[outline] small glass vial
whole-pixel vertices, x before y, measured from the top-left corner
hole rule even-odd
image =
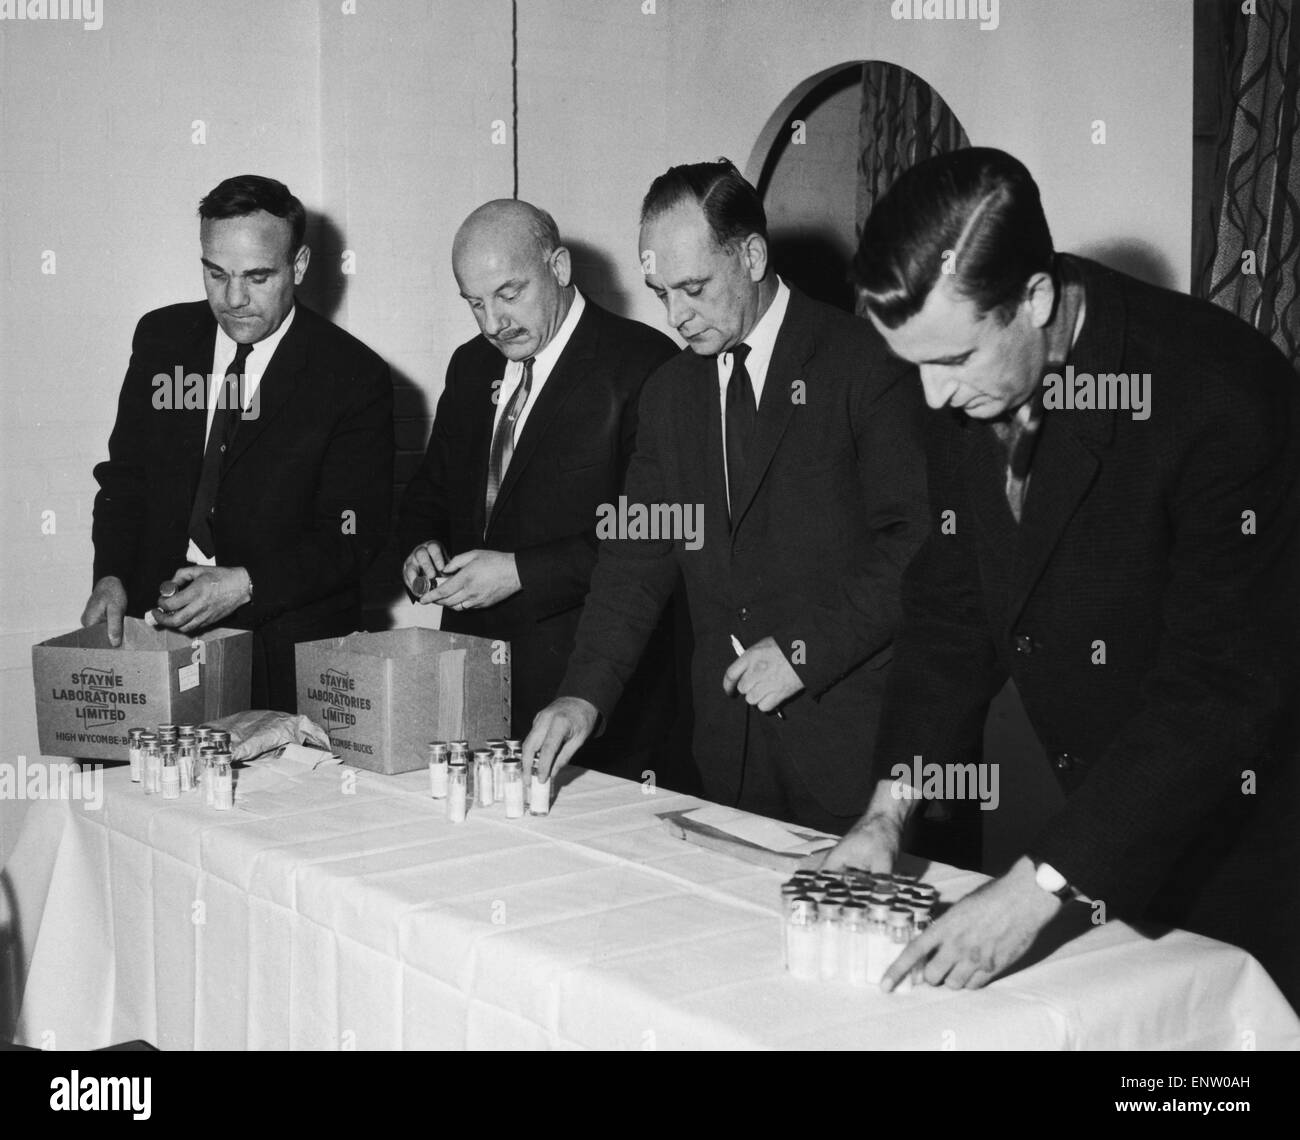
[[[435,799],[446,799],[448,792],[449,747],[445,742],[434,741],[428,743],[428,763],[431,797]]]
[[[503,796],[506,817],[510,819],[522,818],[525,813],[522,760],[508,758],[501,763],[503,787]]]
[[[145,733],[144,741],[146,747],[143,789],[146,795],[159,794],[161,790],[161,753],[162,743],[154,733]]]
[[[213,785],[213,806],[215,810],[232,810],[234,802],[234,784],[230,753],[222,751],[216,754],[211,778]]]
[[[213,729],[210,733],[209,739],[210,743],[220,751],[231,752],[231,736],[229,730],[219,729]]]
[[[128,753],[130,776],[130,781],[137,783],[142,782],[145,759],[145,752],[142,741],[146,731],[142,728],[130,728],[128,732]]]
[[[158,725],[155,730],[160,740],[164,741],[169,740],[174,740],[178,732],[178,726],[173,723],[164,723]]]
[[[551,782],[549,778],[545,780],[541,779],[538,771],[534,765],[530,778],[528,798],[529,814],[536,816],[544,816],[549,814],[551,803]]]
[[[504,741],[489,742],[489,749],[491,757],[493,780],[493,796],[494,802],[502,802],[504,798],[504,780],[503,763],[509,758],[509,753]]]
[[[796,979],[806,981],[816,981],[820,972],[819,907],[815,900],[805,895],[792,897],[788,903],[785,918],[785,955],[787,971]]]
[[[522,740],[507,739],[505,743],[509,757],[522,759]]]
[[[785,909],[790,899],[799,895],[804,894],[805,888],[803,881],[794,878],[782,884],[780,889],[783,907]]]
[[[911,940],[914,934],[911,910],[906,907],[895,907],[890,910],[887,922],[889,947],[886,953],[885,969],[887,970],[901,954]],[[910,992],[912,987],[910,973],[896,984],[893,992],[899,993]]]
[[[841,917],[842,911],[841,905],[830,893],[819,906],[819,928],[820,962],[819,975],[822,981],[834,981],[840,976],[842,931]]]
[[[448,774],[447,817],[452,823],[464,822],[467,816],[469,789],[468,767],[463,757],[458,755],[452,757],[449,763]]]
[[[209,743],[199,748],[199,758],[196,773],[196,787],[201,790],[205,805],[213,808],[215,801],[214,770],[219,750]]]
[[[841,907],[841,978],[852,985],[862,987],[868,985],[868,949],[869,925],[866,905],[852,900]]]
[[[180,794],[180,775],[178,761],[178,749],[176,745],[166,744],[161,747],[161,792],[164,799],[177,799]]]
[[[867,982],[871,985],[879,985],[887,966],[886,960],[890,950],[890,939],[888,929],[889,903],[878,901],[874,895],[867,908]]]
[[[210,742],[212,733],[216,727],[210,724],[203,724],[196,726],[194,732],[201,748]]]
[[[191,730],[188,734],[182,731],[178,736],[178,766],[180,774],[180,791],[187,793],[193,790],[197,786],[196,781],[199,747],[196,734]]]
[[[491,753],[487,749],[474,751],[474,780],[475,802],[479,807],[491,807],[494,801],[494,783]]]

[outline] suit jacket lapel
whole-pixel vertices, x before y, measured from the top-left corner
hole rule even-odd
[[[546,434],[552,421],[568,399],[584,382],[590,374],[586,364],[597,355],[597,331],[593,305],[589,300],[582,316],[536,398],[523,427],[502,480],[493,511],[493,520],[497,517],[532,458],[540,441]],[[483,483],[486,488],[486,464]]]
[[[1046,410],[1031,470],[1017,546],[1012,594],[1007,615],[1008,626],[1017,621],[1065,529],[1100,472],[1103,451],[1114,435],[1116,410]],[[1124,305],[1111,282],[1092,264],[1073,259],[1085,282],[1085,325],[1068,359],[1076,362],[1076,370],[1096,374],[1121,370],[1126,318]]]
[[[241,458],[296,395],[308,400],[313,397],[309,391],[298,392],[306,378],[309,335],[306,326],[311,318],[300,307],[294,322],[278,346],[261,379],[254,400],[245,416],[241,418],[225,464],[226,471]]]
[[[696,357],[691,361],[698,373],[690,381],[680,414],[684,417],[681,437],[686,445],[679,459],[686,473],[683,479],[684,486],[701,488],[704,509],[704,553],[717,559],[724,575],[729,565],[728,510],[722,440],[723,431],[716,358]],[[716,541],[708,541],[711,533]]]
[[[207,401],[209,397],[208,381],[212,368],[217,324],[205,301],[183,350],[180,365],[183,377],[197,375],[204,378],[204,402],[200,408],[185,408],[181,414],[179,436],[177,440],[180,456],[179,469],[184,472],[189,500],[193,500],[201,473],[207,433]]]
[[[776,340],[764,383],[762,401],[758,409],[754,435],[739,492],[733,496],[732,535],[736,534],[753,500],[794,413],[792,385],[803,378],[807,364],[815,353],[815,342],[803,318],[801,296],[792,290],[786,313]]]

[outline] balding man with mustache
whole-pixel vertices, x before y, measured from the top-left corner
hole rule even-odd
[[[465,219],[454,238],[451,268],[482,334],[459,347],[452,357],[423,463],[406,490],[397,524],[405,584],[420,603],[443,605],[442,629],[512,642],[512,736],[524,737],[536,712],[553,699],[566,666],[596,555],[598,510],[617,501],[635,440],[637,398],[645,377],[678,351],[670,339],[642,324],[613,315],[583,296],[571,279],[571,259],[550,213],[524,202],[504,199],[484,203]],[[670,636],[663,625],[638,685],[612,718],[605,734],[576,761],[637,778],[658,761],[656,744],[672,720],[673,671]]]

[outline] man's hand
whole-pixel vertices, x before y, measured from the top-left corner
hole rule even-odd
[[[450,576],[435,590],[426,595],[427,600],[458,610],[489,607],[506,599],[521,589],[514,554],[485,550],[472,550],[461,554],[445,563],[442,573]]]
[[[155,612],[159,626],[188,634],[213,625],[251,600],[249,575],[243,567],[230,568],[188,565],[176,570],[171,579],[180,588],[168,598],[160,595]]]
[[[80,619],[83,628],[106,620],[109,641],[112,646],[118,647],[122,640],[123,622],[127,601],[126,591],[120,579],[114,576],[106,576],[96,581]]]
[[[835,871],[851,867],[878,874],[891,872],[900,852],[903,822],[892,817],[868,813],[828,851],[811,856],[803,864],[817,870]]]
[[[1062,902],[1036,885],[1034,864],[1026,857],[1021,857],[1005,874],[981,886],[934,921],[928,929],[910,943],[885,974],[880,987],[887,993],[917,966],[926,982],[954,989],[982,987],[1021,958],[1047,923],[1059,912]]]
[[[765,713],[773,711],[804,688],[802,681],[773,639],[767,636],[751,646],[728,667],[723,676],[723,688],[729,697],[739,692],[749,704]]]
[[[566,765],[595,729],[600,714],[594,705],[582,698],[560,697],[538,713],[522,746],[524,769],[528,772],[536,759],[536,766],[541,779],[548,779]]]
[[[429,604],[433,601],[432,590],[436,577],[443,575],[448,561],[442,545],[437,540],[429,540],[415,547],[405,560],[402,570],[405,586],[420,604]],[[416,578],[423,578],[426,588],[422,591],[416,588]]]

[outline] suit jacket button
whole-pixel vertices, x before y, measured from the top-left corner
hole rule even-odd
[[[740,621],[747,622],[750,616],[750,612],[747,607],[742,606],[738,611],[738,617]]]
[[[1076,765],[1077,758],[1068,753],[1058,753],[1054,755],[1052,762],[1055,768],[1059,771],[1069,771]]]
[[[1035,648],[1031,636],[1021,633],[1014,638],[1014,644],[1016,652],[1023,654],[1031,654]]]

